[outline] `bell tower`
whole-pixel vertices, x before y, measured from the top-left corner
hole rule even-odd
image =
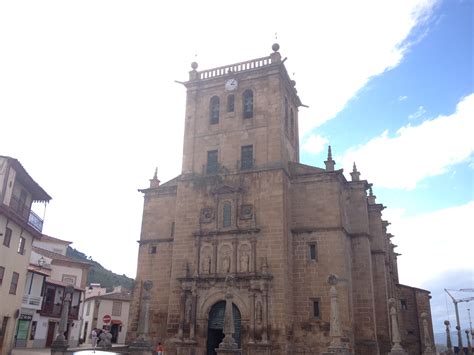
[[[187,89],[185,128],[182,173],[212,174],[222,171],[228,172],[259,169],[287,167],[288,161],[299,162],[298,129],[298,108],[302,105],[295,88],[295,82],[289,77],[279,51],[279,45],[275,43],[272,47],[273,51],[269,56],[252,60],[197,72],[198,64],[193,62],[188,81],[184,83]]]

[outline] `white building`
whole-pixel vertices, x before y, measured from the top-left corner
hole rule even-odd
[[[91,263],[79,261],[66,256],[67,247],[71,242],[43,235],[41,239],[33,243],[24,296],[16,334],[15,347],[41,348],[50,346],[57,335],[60,317],[63,305],[63,299],[66,285],[74,286],[66,334],[65,334],[70,346],[78,346],[80,337],[82,306],[88,271]]]
[[[131,297],[129,292],[123,291],[119,288],[115,288],[112,292],[103,294],[104,288],[101,288],[99,284],[94,284],[89,288],[90,294],[86,298],[84,302],[83,313],[83,327],[81,333],[83,338],[87,344],[91,344],[91,339],[89,335],[94,328],[105,329],[109,329],[112,335],[112,343],[124,344],[127,331],[130,302]],[[104,316],[110,316],[110,322],[104,322]]]
[[[44,203],[50,202],[51,198],[32,178],[26,171],[17,159],[0,155],[0,354],[8,354],[14,343],[14,336],[17,325],[22,320],[20,310],[24,293],[24,287],[27,282],[27,273],[33,241],[39,239],[41,235],[43,220],[31,210],[32,205],[37,202]]]

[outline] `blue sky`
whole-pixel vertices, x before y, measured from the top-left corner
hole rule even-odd
[[[0,142],[0,154],[16,157],[53,198],[46,209],[45,234],[73,241],[74,246],[116,272],[135,276],[137,244],[139,238],[143,199],[136,189],[146,187],[157,165],[161,181],[165,181],[179,175],[181,169],[185,92],[174,80],[186,80],[192,60],[199,63],[199,70],[270,55],[276,32],[288,71],[294,79],[301,99],[310,108],[302,108],[299,113],[301,162],[323,167],[328,144],[332,146],[337,165],[348,174],[355,160],[363,178],[374,184],[377,201],[387,206],[383,217],[391,222],[390,229],[399,253],[400,282],[433,290],[433,310],[445,309],[434,314],[435,329],[442,329],[442,321],[451,314],[442,295],[443,288],[474,288],[471,221],[474,214],[473,175],[474,130],[473,45],[473,2],[465,0],[359,1],[240,1],[237,7],[230,9],[215,0],[163,2],[145,1],[139,3],[116,0],[69,2],[52,0],[44,1],[0,2],[0,117],[2,134]]]

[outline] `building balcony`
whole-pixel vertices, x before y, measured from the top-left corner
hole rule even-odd
[[[37,231],[41,233],[43,226],[43,220],[35,213],[31,210],[30,206],[26,205],[23,201],[12,195],[10,202],[10,209],[25,222],[32,227]]]
[[[22,308],[27,308],[31,309],[40,310],[42,306],[43,297],[39,296],[28,295],[24,295],[22,299]]]

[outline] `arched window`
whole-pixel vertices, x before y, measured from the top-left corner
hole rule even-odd
[[[294,139],[294,128],[295,130],[294,123],[294,113],[292,108],[291,107],[290,114],[290,135],[291,139]]]
[[[210,101],[210,122],[211,124],[215,124],[219,123],[219,117],[220,101],[218,96],[213,96]]]
[[[227,100],[227,112],[234,112],[235,97],[232,93],[231,95],[228,95]]]
[[[253,92],[249,89],[248,89],[244,91],[243,96],[243,117],[246,118],[252,118],[253,116]]]
[[[288,101],[286,97],[285,99],[285,114],[284,118],[285,126],[285,132],[288,134],[289,129],[288,124],[289,126],[288,111]]]
[[[223,227],[230,227],[231,225],[231,203],[229,202],[225,202],[223,205]]]

